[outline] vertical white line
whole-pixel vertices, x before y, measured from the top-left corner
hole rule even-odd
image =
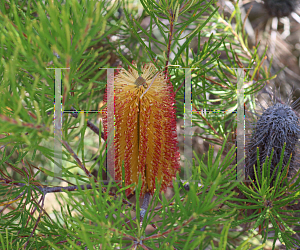
[[[189,181],[192,175],[192,155],[193,157],[192,150],[192,120],[191,89],[191,69],[186,67],[185,72],[185,93],[184,114],[184,179]]]
[[[115,131],[114,122],[114,69],[112,68],[108,68],[107,71],[107,134],[107,170],[114,181],[115,177],[115,164],[114,159],[115,159],[114,138],[114,129]]]
[[[54,158],[56,158],[56,164],[54,164],[54,174],[60,177],[62,177],[62,146],[62,105],[61,84],[61,69],[59,68],[55,68],[55,100],[54,111],[55,109],[54,116]]]
[[[238,180],[244,180],[245,176],[245,172],[244,174],[245,168],[245,131],[244,110],[244,87],[243,89],[244,81],[244,69],[240,68],[238,69],[237,70],[237,172],[242,174],[238,176]]]

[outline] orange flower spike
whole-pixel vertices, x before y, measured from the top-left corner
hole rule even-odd
[[[122,180],[122,163],[124,160],[125,176],[125,186],[138,182],[139,175],[141,175],[142,183],[141,197],[147,192],[154,193],[155,187],[155,178],[162,181],[161,190],[165,191],[168,186],[172,186],[172,179],[180,169],[179,162],[180,157],[177,138],[175,114],[175,95],[172,84],[164,76],[163,72],[158,72],[153,63],[144,65],[142,71],[143,73],[140,77],[136,70],[129,68],[129,72],[122,68],[114,78],[115,96],[115,139],[114,143],[115,149],[115,180]],[[104,118],[104,124],[105,136],[107,136],[107,109],[106,107]],[[127,196],[134,190],[134,186],[126,191]],[[106,95],[103,102],[107,102]]]

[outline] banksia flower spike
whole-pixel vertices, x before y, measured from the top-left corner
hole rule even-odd
[[[130,67],[129,70],[121,69],[114,79],[115,97],[114,103],[115,117],[115,139],[114,143],[115,151],[115,180],[122,180],[122,165],[124,160],[125,180],[125,186],[129,185],[133,183],[138,183],[139,175],[141,175],[142,184],[141,197],[147,192],[154,193],[155,187],[155,178],[161,182],[161,190],[165,190],[168,186],[172,186],[172,178],[176,176],[176,172],[179,171],[179,152],[177,138],[175,114],[175,96],[172,85],[169,80],[164,78],[163,72],[158,72],[154,64],[145,64],[142,70],[143,74],[139,76],[138,72]],[[104,114],[104,130],[107,139],[107,108]],[[125,191],[127,196],[135,189],[133,187]],[[103,101],[107,102],[106,94]]]

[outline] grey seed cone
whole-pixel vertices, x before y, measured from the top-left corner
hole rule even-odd
[[[246,169],[246,178],[250,177],[255,182],[254,165],[256,166],[256,172],[258,167],[262,168],[267,156],[271,157],[272,148],[274,148],[273,158],[271,162],[270,171],[270,178],[275,170],[274,177],[271,182],[271,187],[278,173],[280,158],[282,149],[285,142],[286,144],[283,160],[282,171],[286,168],[291,154],[292,155],[291,162],[290,161],[288,176],[290,176],[299,160],[299,151],[298,149],[299,145],[300,131],[299,118],[289,104],[276,103],[263,111],[263,114],[257,116],[259,117],[256,124],[252,124],[252,135],[246,139],[246,157],[245,161]],[[257,166],[257,147],[259,150],[259,154],[260,166]],[[259,172],[263,172],[261,168]]]

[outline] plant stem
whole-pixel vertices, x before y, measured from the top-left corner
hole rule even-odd
[[[165,68],[165,78],[167,78],[167,74],[168,70],[167,68],[169,61],[170,56],[171,44],[172,39],[173,35],[174,27],[173,28],[174,22],[173,24],[174,20],[174,14],[169,12],[170,16],[171,16],[170,21],[170,25],[169,38],[167,50],[167,58]]]
[[[144,197],[143,203],[141,207],[140,216],[140,224],[142,227],[143,220],[146,215],[147,210],[149,205],[150,198],[150,194],[151,193],[147,192]]]

